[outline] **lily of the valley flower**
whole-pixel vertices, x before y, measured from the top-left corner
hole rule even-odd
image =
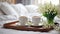
[[[58,7],[50,3],[45,3],[44,5],[40,5],[38,9],[40,13],[41,12],[43,15],[44,16],[46,17],[49,24],[53,24],[54,17],[58,14]]]

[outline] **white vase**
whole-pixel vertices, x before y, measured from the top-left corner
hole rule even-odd
[[[28,18],[24,16],[21,16],[19,19],[19,21],[21,25],[22,26],[26,26],[24,25],[28,22]]]

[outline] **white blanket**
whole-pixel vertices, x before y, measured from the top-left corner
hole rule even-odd
[[[55,30],[51,30],[50,32],[39,32],[29,31],[25,31],[17,30],[9,29],[1,28],[4,26],[0,26],[0,34],[60,34],[60,32]],[[7,22],[9,22],[8,20]],[[11,21],[10,20],[10,22],[11,22]]]
[[[7,29],[2,28],[2,26],[0,26],[0,34],[60,34],[60,32],[55,30],[53,30],[49,32],[40,32],[28,31],[23,31],[19,30]],[[11,20],[9,21],[2,21],[4,22],[0,21],[0,23],[4,23],[7,22],[5,23],[11,22]],[[14,21],[13,19],[12,21]],[[56,16],[56,18],[57,18],[57,17]]]
[[[0,26],[0,34],[60,34],[60,32],[58,31],[53,30],[49,32],[20,31],[22,30],[4,29],[4,28],[2,28],[2,26]],[[3,24],[7,22],[7,23],[11,21],[17,20],[13,17],[8,16],[6,17],[4,16],[2,17],[2,16],[0,16],[0,24]],[[27,15],[28,17],[32,17],[32,16],[41,16],[36,14],[36,13],[31,13],[31,14]],[[9,19],[8,17],[10,17]],[[24,11],[24,10],[23,10]],[[3,18],[4,17],[4,18]],[[2,18],[2,19],[1,19]],[[8,18],[8,19],[7,18]],[[14,18],[14,19],[13,18]]]
[[[49,32],[39,32],[29,31],[25,31],[17,30],[9,29],[5,29],[0,27],[0,34],[60,34],[58,31],[53,30]]]

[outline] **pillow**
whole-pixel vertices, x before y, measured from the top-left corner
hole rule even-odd
[[[5,15],[5,13],[3,11],[3,9],[2,11],[0,7],[0,16],[1,15]],[[0,6],[1,6],[2,1],[1,3],[0,1]]]
[[[20,14],[26,16],[27,16],[28,12],[28,11],[24,5],[20,3],[19,4],[15,4],[19,7],[20,11]]]
[[[18,17],[18,15],[16,11],[15,11],[11,5],[6,2],[1,2],[0,5],[0,7],[3,11],[5,13],[8,15],[14,15]]]
[[[14,4],[12,4],[12,6],[18,14],[20,16],[21,11],[19,10],[21,10],[18,5]]]
[[[29,13],[36,13],[38,8],[38,6],[34,5],[27,5],[24,7],[26,7]]]

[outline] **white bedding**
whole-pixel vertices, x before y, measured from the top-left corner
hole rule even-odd
[[[39,32],[29,31],[25,31],[17,30],[9,29],[5,29],[1,27],[0,28],[0,34],[60,34],[59,32],[54,30],[49,32]]]
[[[60,34],[60,32],[55,30],[53,30],[49,32],[40,32],[28,31],[23,31],[19,30],[7,29],[1,27],[3,26],[0,26],[0,34]],[[2,23],[8,22],[7,23],[12,21],[6,21]],[[14,21],[14,20],[13,19],[13,21]]]
[[[55,30],[53,30],[49,32],[40,32],[28,31],[23,31],[19,30],[7,29],[1,27],[3,26],[0,26],[0,34],[60,34],[60,32]],[[11,21],[2,21],[4,22],[0,21],[0,23],[5,23],[6,22],[7,23],[12,21],[10,20]],[[14,21],[16,20],[11,20],[13,21]]]
[[[28,31],[24,31],[18,30],[20,31],[11,29],[5,29],[1,27],[3,26],[0,26],[0,34],[60,34],[60,32],[53,30],[49,32],[38,32]],[[2,22],[1,20],[0,23],[0,24],[9,23],[7,22],[16,21],[14,20],[10,20],[6,19],[8,20]],[[59,19],[59,18],[56,17],[55,20],[57,20],[58,19],[58,21],[55,22],[59,22]],[[6,14],[4,18],[8,16]],[[11,15],[10,19],[12,17]],[[1,19],[1,15],[0,17]]]
[[[11,16],[0,16],[0,24],[3,24],[0,26],[0,34],[60,34],[58,31],[53,30],[49,32],[33,32],[33,31],[22,31],[20,30],[18,31],[18,30],[13,30],[13,29],[4,29],[4,28],[2,28],[2,26],[4,23],[7,23],[12,21],[19,20],[16,18],[16,19],[13,19],[14,17]],[[23,15],[26,15],[27,17],[31,18],[32,16],[40,16],[41,15],[35,12],[35,13],[31,11],[31,13],[29,13],[27,16],[25,12]],[[26,10],[23,10],[23,8],[21,6],[22,10],[21,11],[26,11],[27,12]],[[31,8],[31,10],[34,8]],[[21,12],[21,15],[23,12]],[[12,14],[14,13],[11,12]],[[10,9],[12,8],[10,7]],[[8,14],[10,14],[9,12]],[[35,9],[33,11],[35,10]],[[30,8],[29,8],[30,9]],[[7,11],[8,12],[8,11]],[[31,19],[30,19],[31,20]]]

